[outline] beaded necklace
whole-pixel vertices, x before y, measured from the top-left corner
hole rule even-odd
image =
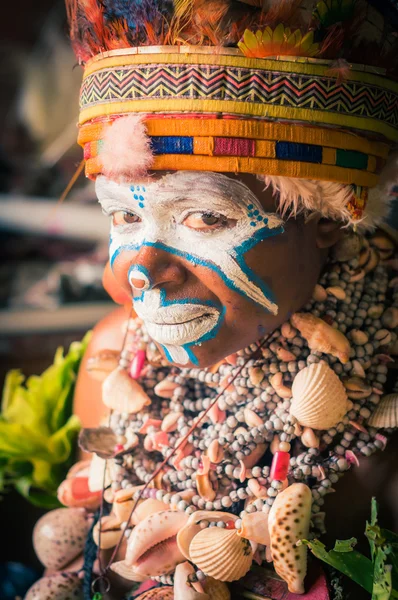
[[[300,313],[272,333],[267,340],[249,346],[212,368],[179,369],[164,363],[139,320],[130,318],[127,327],[127,342],[120,356],[119,368],[130,370],[151,400],[151,405],[134,414],[113,412],[109,424],[117,437],[117,453],[110,467],[112,483],[107,500],[129,496],[134,499],[153,498],[189,515],[198,510],[229,512],[239,516],[230,521],[205,522],[204,526],[240,529],[245,515],[258,511],[269,512],[279,492],[294,482],[304,482],[312,491],[312,535],[324,532],[323,496],[334,491],[333,486],[352,465],[358,464],[360,456],[368,456],[387,445],[385,435],[397,425],[386,408],[391,399],[382,395],[388,372],[389,351],[398,338],[395,332],[398,294],[397,278],[389,282],[388,266],[380,262],[378,251],[363,238],[360,254],[346,260],[337,253],[328,263],[310,300]],[[327,369],[343,384],[348,403],[340,419],[331,426],[315,428],[303,425],[300,410],[294,409],[296,378],[299,373],[316,373]],[[308,314],[310,323],[320,325],[327,339],[319,344],[308,333]],[[186,442],[153,480],[153,474],[172,453],[176,445],[189,434]],[[193,425],[211,405],[218,396],[218,401],[209,411],[200,425],[190,432]],[[173,576],[169,574],[153,578],[163,583],[172,584]],[[121,526],[127,539],[133,530],[127,521]],[[258,547],[258,560],[266,560],[266,547]],[[343,347],[333,341],[335,333],[344,337]],[[198,579],[204,576],[200,569],[196,574]],[[336,400],[332,394],[329,401],[332,405]],[[150,485],[142,493],[142,484]],[[304,387],[307,394],[312,390]]]

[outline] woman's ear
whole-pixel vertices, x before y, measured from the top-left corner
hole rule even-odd
[[[326,249],[331,247],[339,241],[343,234],[341,223],[327,219],[321,218],[317,224],[316,241],[318,249]]]

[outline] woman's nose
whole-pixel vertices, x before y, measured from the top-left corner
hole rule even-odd
[[[134,290],[143,292],[158,287],[180,286],[187,279],[187,272],[184,266],[179,259],[167,251],[150,246],[143,246],[139,251],[135,258],[134,262],[130,267],[128,275],[130,285]]]

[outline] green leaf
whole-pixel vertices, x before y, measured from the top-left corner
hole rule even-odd
[[[15,483],[15,487],[20,494],[33,505],[42,508],[50,510],[61,507],[61,505],[56,497],[57,496],[52,495],[40,490],[33,487],[30,478],[22,478]]]
[[[336,540],[335,545],[333,549],[336,552],[340,552],[344,553],[347,552],[351,552],[353,551],[353,547],[357,544],[357,539],[355,538],[351,538],[347,540]]]
[[[373,584],[372,577],[373,566],[371,561],[360,553],[352,549],[352,540],[340,541],[337,543],[345,548],[351,545],[351,550],[348,552],[346,548],[343,552],[335,550],[327,551],[325,545],[318,540],[300,540],[311,549],[310,550],[316,557],[330,565],[350,578],[370,593],[372,593]]]
[[[22,495],[38,506],[54,507],[59,505],[55,495],[58,486],[64,478],[74,452],[76,438],[80,427],[80,422],[72,413],[72,407],[74,388],[80,363],[90,338],[90,333],[80,342],[72,343],[65,357],[61,347],[56,351],[53,364],[40,376],[30,376],[26,382],[22,373],[17,370],[10,371],[7,375],[3,391],[2,410],[0,417],[0,492],[13,484]]]

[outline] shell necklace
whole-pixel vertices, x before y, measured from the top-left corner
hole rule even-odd
[[[323,496],[334,491],[333,486],[347,469],[386,445],[386,433],[397,426],[398,394],[382,395],[387,380],[389,355],[396,345],[397,305],[397,279],[389,281],[388,268],[379,259],[389,260],[383,245],[386,239],[378,233],[369,241],[360,237],[360,252],[352,253],[352,233],[337,247],[308,304],[265,341],[254,344],[210,369],[181,369],[164,365],[139,320],[129,320],[126,346],[120,355],[119,364],[103,383],[103,402],[112,409],[106,476],[110,485],[104,497],[113,504],[113,527],[129,539],[126,560],[109,567],[121,573],[125,568],[170,585],[181,553],[195,565],[190,581],[200,581],[209,575],[224,582],[242,577],[253,563],[272,559],[277,571],[297,594],[303,589],[306,548],[293,545],[289,552],[281,552],[276,540],[297,539],[324,532]],[[162,536],[159,518],[161,508],[176,510],[175,534],[180,541],[171,566],[138,568],[146,551],[138,541],[144,539],[140,526],[152,517],[154,524],[154,545]],[[242,572],[227,561],[221,566],[208,548],[224,547],[228,538],[232,553],[238,554]],[[83,432],[81,443],[88,451],[96,451],[96,444]],[[289,506],[303,506],[295,521]]]

